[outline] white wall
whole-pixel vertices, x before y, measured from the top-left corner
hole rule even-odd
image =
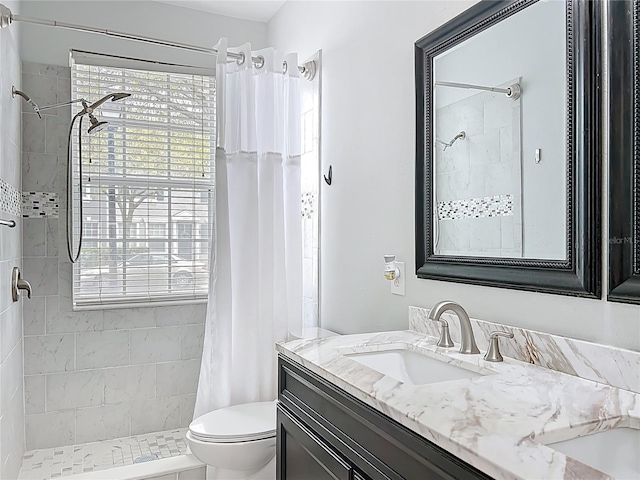
[[[522,77],[522,185],[523,257],[562,260],[566,258],[565,232],[566,222],[566,173],[565,138],[566,124],[565,9],[565,1],[537,2],[437,58],[435,69],[436,80],[492,86],[502,84],[518,77]],[[477,91],[437,87],[438,108]],[[511,101],[502,96],[503,103],[495,103],[496,107],[508,108]],[[541,149],[543,162],[535,164],[535,151]]]
[[[303,58],[319,49],[323,50],[322,162],[324,171],[333,163],[333,186],[322,186],[321,261],[321,321],[323,327],[346,333],[407,328],[407,305],[430,307],[439,300],[450,299],[462,303],[473,317],[640,350],[640,307],[593,300],[417,279],[414,273],[414,182],[415,156],[414,42],[470,6],[471,2],[342,2],[287,2],[268,24],[268,42],[285,51],[298,50]],[[388,252],[407,262],[407,296],[391,296],[388,283],[383,276],[383,257]]]
[[[264,23],[237,19],[156,2],[144,1],[52,1],[22,1],[21,12],[24,16],[84,25],[206,47],[213,47],[221,36],[229,37],[229,45],[238,45],[250,41],[253,47],[260,48],[265,45],[266,27]],[[23,23],[22,34],[21,56],[23,61],[68,66],[69,62],[69,48],[191,65],[215,65],[215,57],[182,50],[156,46],[70,30]]]

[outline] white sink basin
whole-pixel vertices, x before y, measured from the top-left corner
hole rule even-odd
[[[549,447],[607,474],[616,479],[623,480],[635,480],[640,479],[640,429],[624,427],[592,434],[548,445]]]
[[[419,385],[479,377],[481,374],[408,350],[399,349],[364,353],[348,354],[347,357],[379,372],[407,384]]]

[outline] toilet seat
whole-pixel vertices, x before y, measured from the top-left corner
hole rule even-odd
[[[220,409],[205,414],[193,420],[189,426],[189,432],[192,437],[200,442],[213,443],[237,443],[261,440],[276,437],[276,405],[274,401],[242,404]]]

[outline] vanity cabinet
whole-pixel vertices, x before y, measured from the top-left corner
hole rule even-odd
[[[279,361],[279,401],[277,411],[277,480],[371,480],[386,479],[428,480],[445,479],[449,480],[486,479],[491,478],[460,459],[377,411],[314,373],[281,355]]]
[[[278,443],[281,448],[282,470],[278,478],[286,478],[290,480],[327,479],[349,480],[353,478],[366,478],[359,475],[352,464],[342,457],[338,451],[334,449],[292,415],[285,408],[279,408],[278,412],[279,438]]]

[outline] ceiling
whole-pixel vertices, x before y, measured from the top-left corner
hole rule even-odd
[[[243,19],[257,21],[265,23],[269,21],[273,16],[285,2],[287,0],[228,0],[224,1],[214,0],[155,0],[160,2],[184,7],[207,12]]]

